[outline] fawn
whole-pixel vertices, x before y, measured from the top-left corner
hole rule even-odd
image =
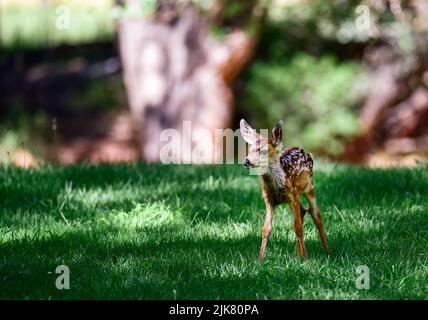
[[[272,223],[276,206],[283,203],[288,203],[292,212],[294,220],[294,228],[297,239],[297,254],[308,260],[308,255],[304,244],[303,225],[304,215],[309,211],[315,223],[320,235],[323,247],[328,255],[329,249],[327,243],[321,215],[316,203],[315,190],[313,179],[313,160],[310,154],[300,147],[294,147],[286,149],[281,152],[282,144],[282,130],[283,124],[280,120],[272,130],[272,137],[268,139],[255,132],[243,118],[240,122],[240,130],[244,139],[250,146],[249,153],[242,163],[246,169],[255,168],[262,169],[263,162],[260,160],[267,160],[265,171],[261,173],[261,179],[263,195],[266,207],[266,212],[265,221],[262,230],[262,241],[259,256],[260,261],[264,260],[267,241],[271,235]],[[300,201],[301,194],[305,197],[309,204],[309,209],[304,208]]]

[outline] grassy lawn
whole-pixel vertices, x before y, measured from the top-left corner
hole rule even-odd
[[[218,298],[223,299],[385,299],[428,298],[428,292],[428,208],[428,168],[379,170],[317,162],[315,169],[315,180],[318,190],[318,201],[324,217],[331,254],[328,258],[324,253],[312,220],[308,217],[305,222],[306,244],[310,258],[306,263],[296,256],[291,214],[284,206],[278,210],[265,262],[261,265],[256,259],[259,248],[264,207],[258,177],[251,176],[240,166],[203,166],[119,165],[44,167],[28,171],[0,166],[0,298],[49,299],[99,298],[178,299]],[[70,268],[70,290],[57,290],[55,286],[55,268],[62,263]],[[366,264],[370,269],[370,290],[356,289],[356,267]]]

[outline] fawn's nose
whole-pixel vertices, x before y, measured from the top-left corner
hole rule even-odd
[[[247,159],[249,158],[245,158],[243,162],[243,166],[247,168],[249,168],[251,166],[251,162]]]

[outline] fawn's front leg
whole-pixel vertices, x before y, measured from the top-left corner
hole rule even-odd
[[[298,197],[293,197],[290,202],[290,207],[293,214],[294,220],[294,226],[295,232],[297,239],[297,253],[300,257],[301,256],[303,255],[305,259],[308,259],[308,255],[305,246],[304,242],[303,229],[303,217],[301,214],[301,205]]]
[[[266,246],[268,240],[271,234],[273,217],[275,212],[275,208],[273,205],[266,201],[266,212],[265,221],[262,230],[262,239],[260,251],[259,256],[259,260],[261,261],[263,260],[265,256]]]

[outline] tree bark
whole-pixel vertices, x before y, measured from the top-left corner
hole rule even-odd
[[[168,14],[163,10],[152,19],[123,21],[119,27],[119,43],[125,83],[130,107],[139,124],[142,156],[146,162],[159,162],[161,149],[164,144],[160,140],[161,133],[166,129],[176,129],[183,138],[183,121],[191,121],[192,130],[209,129],[213,137],[204,141],[204,148],[207,153],[215,155],[214,129],[230,128],[233,117],[233,96],[231,86],[237,76],[253,54],[255,46],[255,39],[244,32],[233,32],[221,43],[212,38],[208,32],[207,27],[199,18],[196,8],[190,5],[176,14],[174,12],[177,8],[168,7]],[[188,151],[182,143],[176,143],[172,152],[176,161],[183,161],[183,154]],[[214,155],[210,160],[204,162],[212,162],[216,160]],[[197,142],[192,142],[191,146],[192,150]]]

